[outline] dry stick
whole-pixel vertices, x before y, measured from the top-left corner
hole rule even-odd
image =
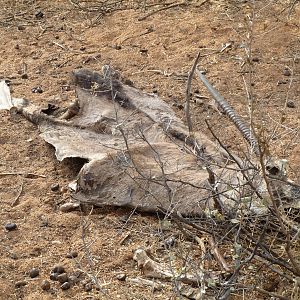
[[[20,197],[23,191],[24,182],[23,181],[20,187],[19,193],[18,194],[11,204],[12,207],[16,205],[17,204]]]
[[[237,279],[241,269],[246,265],[252,261],[256,254],[259,247],[259,244],[263,239],[265,235],[266,230],[267,230],[268,221],[268,219],[264,227],[254,248],[250,254],[248,258],[241,262],[239,260],[239,263],[235,269],[233,274],[232,275],[227,281],[226,285],[229,286],[222,295],[217,299],[222,300],[228,299],[232,291],[233,290],[229,287],[233,284],[236,284]]]
[[[33,173],[19,172],[7,172],[3,173],[0,173],[0,177],[3,176],[11,176],[20,175],[26,177],[26,178],[31,177],[37,177],[46,178],[46,176],[45,175],[41,175]]]
[[[189,134],[193,136],[192,120],[191,121],[190,108],[191,89],[191,87],[192,79],[194,75],[198,62],[200,58],[200,50],[195,60],[191,70],[189,73],[187,82],[186,93],[186,99],[185,110],[188,128],[189,130]]]
[[[88,228],[90,224],[83,219],[83,215],[81,215],[81,228],[82,230],[81,237],[83,244],[83,249],[85,253],[86,257],[88,261],[89,266],[91,269],[91,274],[86,273],[89,275],[90,275],[95,285],[96,285],[97,289],[104,293],[103,289],[102,289],[96,274],[95,275],[94,268],[94,264],[91,252],[90,251],[90,246],[88,246],[86,239],[86,233]],[[91,214],[93,210],[93,206],[88,216],[88,218]]]
[[[169,9],[175,7],[179,6],[183,6],[187,5],[185,1],[183,2],[181,2],[169,5],[170,6],[163,7],[149,13],[143,16],[138,18],[138,21],[140,21],[144,20],[150,16],[153,15],[158,12]]]
[[[276,293],[272,292],[270,292],[261,288],[254,286],[248,286],[240,284],[238,284],[238,287],[244,289],[248,289],[254,290],[264,295],[266,295],[270,297],[274,297],[276,299],[286,300],[290,300],[290,298],[286,297]]]
[[[231,270],[228,266],[224,258],[220,252],[220,251],[215,242],[213,237],[211,235],[208,240],[209,244],[210,244],[211,250],[214,256],[219,263],[220,265],[225,271],[230,272],[231,272]]]
[[[283,221],[282,216],[278,208],[276,201],[273,196],[269,180],[266,173],[266,169],[262,151],[261,148],[259,151],[261,154],[259,158],[260,159],[260,163],[262,167],[262,173],[264,180],[265,181],[268,193],[271,200],[272,206],[274,210],[275,215],[277,218],[279,222],[281,228],[286,238],[286,243],[285,250],[290,260],[293,267],[294,274],[298,276],[300,276],[300,268],[299,261],[297,261],[295,257],[292,255],[291,250],[291,244],[290,233],[289,229],[286,228]],[[260,147],[260,144],[257,145]]]

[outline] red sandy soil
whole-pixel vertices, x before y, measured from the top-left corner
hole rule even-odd
[[[101,71],[103,64],[110,64],[121,73],[122,79],[130,79],[136,87],[149,92],[155,92],[171,105],[180,117],[185,118],[181,108],[185,100],[186,77],[199,50],[202,56],[200,62],[201,67],[207,71],[207,77],[220,92],[245,119],[249,121],[248,107],[245,86],[252,89],[254,97],[254,123],[263,136],[272,137],[268,143],[271,154],[289,159],[291,177],[296,180],[300,171],[299,124],[300,90],[300,4],[291,9],[291,1],[281,1],[279,5],[268,1],[260,1],[255,10],[257,14],[253,22],[252,60],[253,74],[250,85],[246,51],[251,31],[247,26],[251,19],[252,9],[248,1],[203,1],[194,1],[190,5],[171,8],[154,14],[141,21],[137,19],[147,14],[151,9],[128,9],[109,13],[92,25],[99,13],[82,11],[68,1],[2,1],[0,15],[0,79],[10,79],[13,96],[26,98],[38,105],[46,107],[48,103],[65,106],[75,99],[74,89],[70,84],[69,74],[73,69],[83,67]],[[147,248],[156,258],[166,261],[171,256],[182,257],[188,253],[199,254],[199,246],[187,241],[180,234],[176,249],[165,251],[162,241],[172,232],[161,233],[159,219],[155,216],[136,213],[124,224],[124,217],[132,211],[118,208],[98,208],[89,213],[72,212],[66,213],[59,212],[59,205],[69,200],[67,185],[76,175],[81,165],[76,161],[57,162],[53,148],[44,142],[39,136],[38,128],[20,116],[12,116],[7,112],[1,111],[0,140],[1,157],[0,166],[0,223],[2,227],[0,235],[0,299],[179,299],[170,283],[163,290],[152,292],[151,288],[141,287],[116,279],[117,274],[124,273],[133,278],[141,275],[132,258],[132,252],[139,247]],[[217,111],[208,99],[193,102],[191,110],[195,128],[209,134],[204,121],[208,117],[215,131],[230,149],[242,151],[246,146],[233,124]],[[57,282],[50,281],[49,274],[56,264],[62,264],[70,275],[80,269],[84,272],[81,281],[66,291],[61,290]],[[84,285],[94,274],[103,288],[99,291],[94,287],[90,292],[84,291]],[[193,93],[208,96],[200,81],[195,79],[193,83]],[[274,279],[262,273],[256,276],[264,288]],[[40,275],[32,280],[27,273],[34,267],[40,269]],[[17,223],[17,230],[9,232],[3,228],[7,222]],[[89,224],[85,233],[88,247],[83,245],[82,230],[84,221]],[[41,290],[41,281],[48,279],[52,288],[48,291]],[[71,251],[78,251],[78,257],[73,259],[65,257]],[[32,93],[32,88],[39,86],[44,90],[43,94]],[[266,299],[260,295],[248,294],[247,299]],[[59,191],[53,192],[51,186],[58,183],[60,187]],[[14,285],[19,281],[25,281],[26,285],[18,288]],[[39,19],[34,15],[40,10],[44,13],[43,18]],[[286,107],[287,101],[293,102],[295,107]],[[227,43],[232,45],[221,52],[222,47]],[[26,176],[30,172],[41,176]],[[277,292],[286,289],[279,285]],[[15,206],[10,205],[19,196]],[[128,233],[128,238],[121,242]],[[236,294],[236,299],[243,299]]]

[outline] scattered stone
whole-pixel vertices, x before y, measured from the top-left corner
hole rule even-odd
[[[62,284],[61,287],[62,290],[66,290],[70,289],[71,286],[69,282],[66,282]]]
[[[60,273],[57,277],[57,279],[60,283],[64,284],[62,283],[68,282],[69,279],[67,274],[65,273],[61,274]]]
[[[116,279],[118,279],[120,281],[125,281],[126,277],[126,274],[124,273],[120,273],[122,274],[118,274],[116,277]]]
[[[69,283],[73,285],[79,282],[81,280],[77,277],[79,276],[74,275],[70,275],[69,278]]]
[[[32,88],[32,93],[43,93],[43,89],[39,86],[37,87]]]
[[[55,281],[57,281],[57,278],[59,274],[57,273],[51,273],[50,276],[50,280]]]
[[[127,223],[130,217],[130,215],[126,214],[127,215],[123,215],[119,218],[120,222],[125,223]]]
[[[41,286],[42,289],[46,291],[47,291],[50,289],[50,285],[51,286],[49,281],[45,280],[43,280]]]
[[[125,84],[133,87],[134,86],[134,82],[129,79],[124,79],[124,82]]]
[[[69,202],[67,203],[66,203],[60,206],[60,211],[65,213],[73,211],[79,208],[80,204],[79,203]]]
[[[78,256],[78,252],[76,251],[72,251],[66,255],[66,258],[72,258],[70,259],[75,258]]]
[[[252,60],[252,62],[259,62],[261,60],[257,57],[253,57]]]
[[[85,51],[86,49],[86,47],[85,46],[81,46],[80,49],[80,51]]]
[[[8,223],[5,225],[5,229],[8,231],[12,231],[16,229],[17,229],[17,225],[14,223]]]
[[[39,276],[39,269],[38,268],[34,268],[30,270],[29,275],[31,278],[35,278],[35,277]]]
[[[20,48],[19,44],[16,44],[15,47],[16,50],[19,50]]]
[[[17,29],[21,31],[25,30],[25,26],[21,25],[19,25],[18,24]]]
[[[21,79],[28,79],[28,74],[27,73],[23,73],[21,76]]]
[[[160,226],[162,231],[167,231],[172,229],[172,225],[171,221],[164,219],[166,220],[162,220],[160,223]]]
[[[92,284],[90,283],[86,283],[84,286],[84,291],[86,292],[90,292],[92,289]]]
[[[10,253],[9,256],[10,258],[15,260],[18,259],[18,255],[14,252]]]
[[[42,19],[44,17],[44,13],[41,11],[39,11],[35,13],[35,17],[38,19]]]
[[[56,192],[54,191],[58,191],[60,186],[59,185],[58,183],[53,183],[55,184],[52,184],[50,188],[51,188],[51,191]]]
[[[164,241],[167,248],[168,249],[172,248],[175,244],[176,242],[176,238],[173,236],[171,236]]]
[[[123,48],[121,46],[116,44],[116,45],[113,46],[113,48],[117,50],[121,50]]]
[[[144,55],[147,55],[148,53],[148,49],[140,49],[140,53]]]
[[[286,76],[291,76],[291,71],[287,68],[285,68],[283,72],[283,75]]]
[[[27,283],[27,282],[23,280],[19,281],[18,280],[15,284],[15,287],[18,288],[22,287],[28,284]]]
[[[295,101],[289,100],[287,102],[287,107],[290,108],[295,108],[296,106],[294,102]]]
[[[57,265],[52,269],[52,273],[54,273],[61,274],[66,273],[65,268],[61,265]]]

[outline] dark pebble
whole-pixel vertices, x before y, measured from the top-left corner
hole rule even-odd
[[[17,227],[18,226],[14,223],[8,223],[5,225],[5,229],[8,231],[11,231],[16,229]]]
[[[38,19],[42,19],[44,17],[44,13],[41,11],[39,11],[35,13],[35,17]]]
[[[53,268],[52,273],[63,274],[61,273],[66,273],[66,272],[64,267],[60,265],[57,265]]]
[[[296,107],[294,101],[290,100],[288,101],[287,102],[287,107],[290,108],[295,108]]]
[[[86,47],[82,46],[80,47],[80,51],[85,51],[86,49]]]
[[[16,28],[21,31],[24,30],[25,30],[25,26],[21,25],[20,25]]]
[[[66,255],[66,258],[72,258],[70,259],[78,257],[78,252],[76,251],[72,251]]]
[[[123,48],[119,45],[114,45],[113,48],[117,50],[121,50]]]
[[[120,273],[122,274],[118,274],[116,277],[116,279],[118,279],[120,281],[125,281],[126,277],[126,274],[124,273]]]
[[[78,277],[74,275],[70,275],[69,278],[70,285],[71,283],[73,285],[79,282],[80,281],[80,277],[79,279]]]
[[[30,270],[29,275],[31,278],[35,278],[35,277],[39,276],[39,269],[38,268],[34,268]]]
[[[37,87],[32,88],[32,93],[43,93],[43,89],[39,86]]]
[[[15,283],[15,287],[18,288],[22,287],[23,286],[27,285],[27,282],[25,281],[18,281]]]
[[[286,68],[287,69],[284,69],[283,75],[286,76],[291,76],[291,74],[290,70]]]
[[[133,81],[132,81],[129,79],[125,79],[124,82],[125,84],[133,87],[134,85]]]
[[[173,236],[171,236],[165,240],[165,244],[168,249],[172,248],[175,244],[176,242],[176,238]]]
[[[65,273],[61,274],[60,273],[57,277],[57,280],[61,283],[63,284],[64,283],[68,281],[68,279],[69,279],[67,274]]]
[[[25,73],[21,75],[21,78],[24,79],[28,79],[28,75],[29,74]]]
[[[57,273],[51,273],[50,276],[50,280],[55,281],[57,281],[57,278],[59,274]]]
[[[253,57],[252,60],[254,62],[259,62],[259,58],[257,57]]]
[[[61,287],[62,290],[66,290],[70,289],[71,286],[69,282],[66,282],[62,284]]]
[[[52,184],[50,188],[51,188],[51,192],[52,191],[55,192],[53,191],[58,191],[60,186],[59,185],[58,183],[53,183],[55,184]]]
[[[84,291],[86,292],[90,292],[92,289],[92,284],[90,283],[88,283],[84,285]]]
[[[42,289],[46,291],[48,291],[50,288],[50,282],[46,280],[43,280],[41,286]]]

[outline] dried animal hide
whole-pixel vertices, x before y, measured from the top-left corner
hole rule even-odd
[[[26,101],[12,99],[6,109],[16,110],[38,125],[43,139],[55,147],[58,160],[73,157],[85,158],[88,162],[82,168],[78,175],[74,197],[77,201],[99,205],[126,206],[152,212],[159,210],[180,213],[184,215],[201,215],[205,213],[228,213],[244,209],[260,214],[267,212],[268,200],[256,199],[254,189],[249,187],[248,180],[254,183],[256,191],[263,195],[266,189],[261,176],[254,168],[242,173],[237,165],[227,154],[200,132],[191,137],[186,127],[169,106],[157,96],[144,93],[133,87],[125,85],[110,76],[106,77],[91,71],[81,69],[73,72],[73,80],[76,85],[77,100],[59,116],[54,117],[43,113],[41,109]],[[6,103],[10,96],[6,96]]]

